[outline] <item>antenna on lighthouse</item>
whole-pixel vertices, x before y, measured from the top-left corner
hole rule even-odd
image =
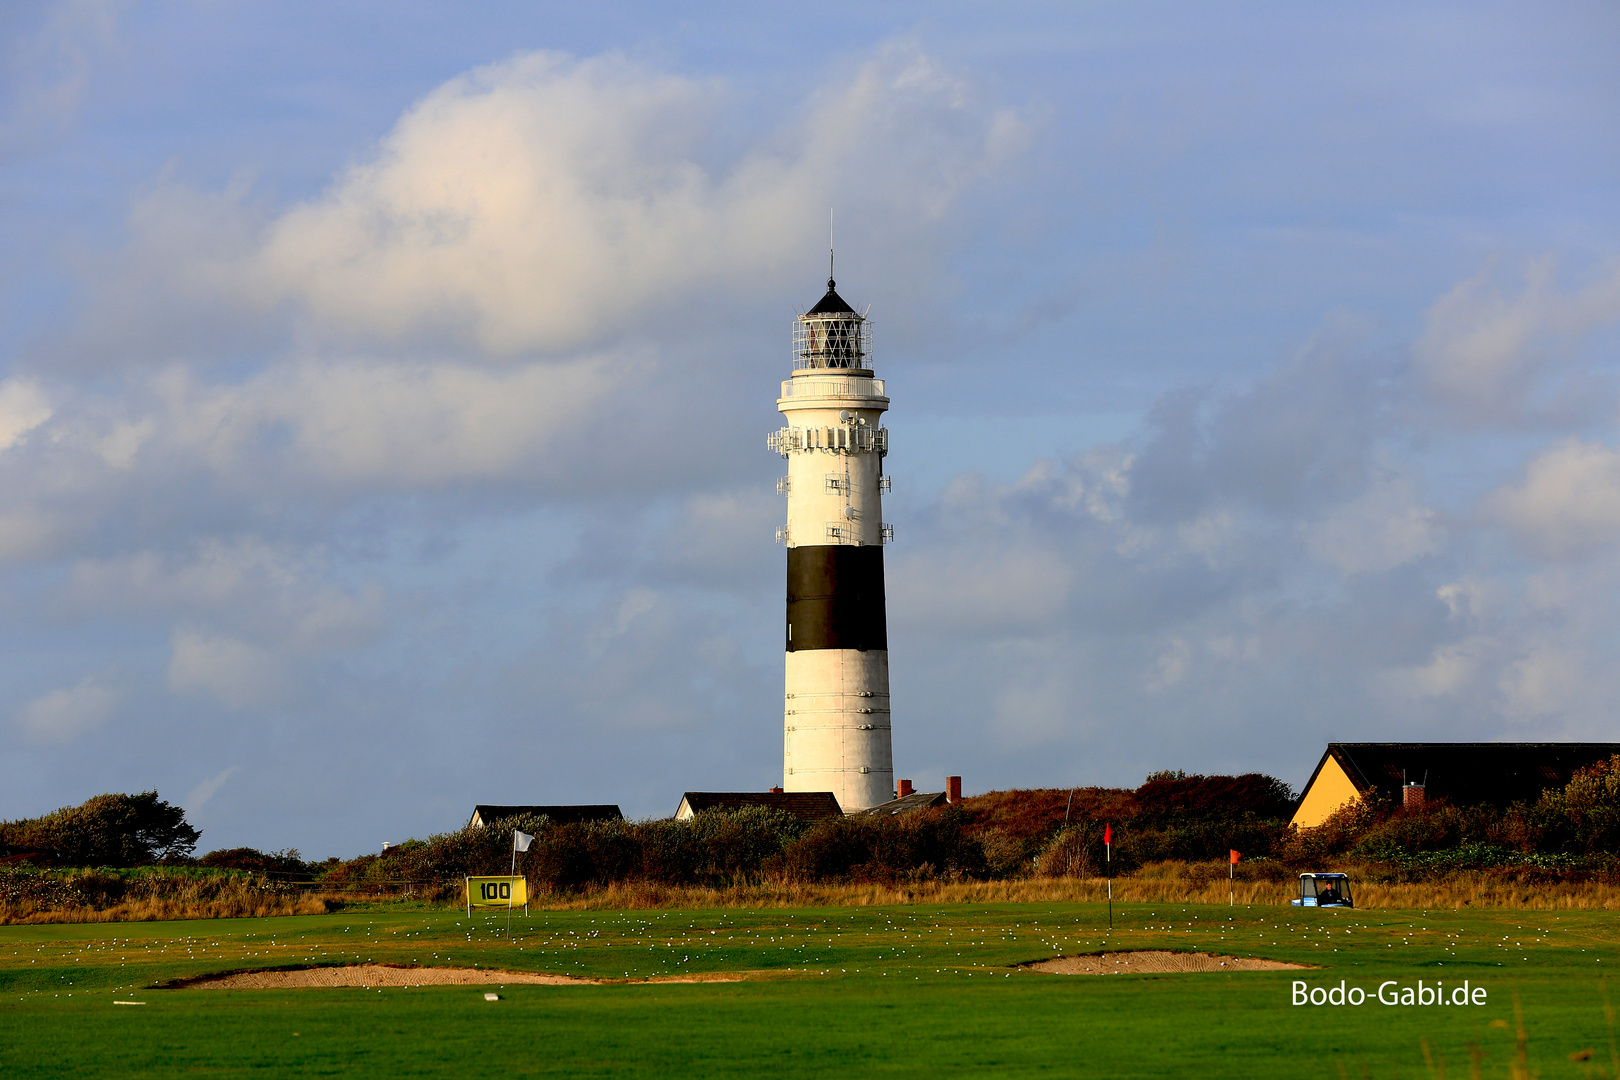
[[[834,271],[833,273],[834,259],[834,211],[831,206],[829,209],[829,288],[833,288]]]

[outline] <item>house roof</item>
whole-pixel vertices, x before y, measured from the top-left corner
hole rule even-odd
[[[1498,804],[1537,798],[1544,789],[1566,785],[1575,771],[1620,753],[1620,743],[1331,743],[1305,787],[1309,790],[1329,758],[1335,759],[1363,797],[1373,793],[1399,799],[1403,782],[1426,783],[1427,798],[1447,798],[1456,805]]]
[[[469,821],[469,827],[480,826],[495,820],[519,816],[545,816],[555,823],[562,824],[602,820],[622,820],[620,809],[616,804],[545,805],[513,805],[477,804]]]
[[[685,792],[681,804],[695,814],[708,810],[732,811],[753,806],[764,806],[786,811],[807,822],[829,817],[841,816],[843,812],[832,792]]]
[[[912,813],[928,808],[947,805],[947,793],[942,791],[933,793],[917,792],[883,803],[860,812],[862,816],[889,817]]]

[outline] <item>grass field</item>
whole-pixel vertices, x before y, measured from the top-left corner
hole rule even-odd
[[[398,908],[267,919],[0,927],[0,1074],[9,1077],[205,1075],[708,1076],[1048,1076],[1351,1077],[1494,1076],[1591,1077],[1616,1072],[1604,997],[1606,972],[1620,963],[1620,927],[1611,914],[1577,911],[1301,912],[1275,907],[1116,905],[1112,935],[1102,905],[1056,903],[701,911],[548,911],[515,918],[513,941],[504,939],[505,916]],[[626,979],[720,971],[753,972],[744,983],[510,986],[492,1003],[481,986],[253,991],[154,989],[161,982],[225,969],[361,962],[487,967]],[[1018,962],[1105,948],[1199,949],[1320,965],[1309,971],[1073,977],[1017,970]],[[1461,985],[1486,988],[1485,1005],[1294,1006],[1292,984],[1351,987]],[[1519,1066],[1517,1001],[1527,1039]]]

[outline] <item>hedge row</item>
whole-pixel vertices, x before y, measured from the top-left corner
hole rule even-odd
[[[961,811],[945,810],[894,818],[829,818],[808,826],[783,811],[755,807],[732,812],[704,812],[689,821],[655,820],[556,824],[546,819],[518,817],[406,843],[377,856],[366,856],[330,867],[320,880],[334,889],[369,884],[442,881],[468,875],[500,874],[512,867],[512,830],[521,830],[535,837],[528,851],[517,857],[517,868],[537,889],[556,890],[635,883],[724,886],[770,879],[789,881],[892,881],[930,877],[985,877],[989,870],[982,845],[966,832]]]

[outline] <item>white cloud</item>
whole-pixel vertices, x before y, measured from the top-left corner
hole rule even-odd
[[[1146,688],[1150,691],[1161,691],[1181,682],[1186,678],[1190,653],[1189,645],[1181,638],[1172,638],[1151,666],[1151,670],[1145,681]]]
[[[837,201],[871,234],[908,237],[892,250],[913,250],[964,188],[986,177],[1028,143],[1026,127],[1013,112],[978,108],[962,84],[913,47],[897,43],[817,97],[807,116],[719,165],[709,159],[725,95],[719,85],[658,72],[614,53],[582,60],[542,51],[487,66],[447,82],[412,107],[381,142],[373,159],[346,170],[324,194],[273,217],[259,233],[221,211],[219,197],[161,189],[143,204],[131,226],[175,295],[230,301],[267,316],[289,304],[323,334],[417,348],[422,341],[453,340],[494,356],[573,350],[620,338],[631,328],[686,335],[719,308],[802,279],[805,256],[819,248],[825,207]],[[916,276],[929,277],[925,252],[917,252]],[[119,286],[137,296],[146,285],[136,278]]]
[[[1603,444],[1571,437],[1532,459],[1520,484],[1499,489],[1484,502],[1487,513],[1506,526],[1523,544],[1542,556],[1557,559],[1586,554],[1598,549],[1611,548],[1620,540],[1620,452]]]
[[[50,542],[56,534],[55,522],[50,516],[35,510],[24,509],[12,512],[0,513],[0,563],[34,559],[51,552]]]
[[[9,41],[7,49],[12,93],[5,96],[10,107],[0,119],[0,148],[30,136],[68,125],[77,115],[89,93],[98,59],[114,45],[120,9],[128,6],[128,0],[59,0],[49,5],[45,22],[34,34]]]
[[[321,550],[271,544],[253,537],[202,540],[186,553],[166,554],[146,550],[108,559],[81,559],[71,567],[69,597],[74,611],[170,616],[182,613],[206,618],[213,624],[227,622],[278,643],[280,649],[295,654],[354,647],[375,638],[384,620],[384,601],[376,584],[344,589],[330,579],[332,569]]]
[[[1541,394],[1558,392],[1545,381],[1564,373],[1572,343],[1590,330],[1620,318],[1620,265],[1610,269],[1583,288],[1570,292],[1558,289],[1553,261],[1545,258],[1529,265],[1523,287],[1513,295],[1500,289],[1494,264],[1456,286],[1428,309],[1426,330],[1413,349],[1418,371],[1432,393],[1469,419],[1501,422],[1548,410],[1549,402],[1536,400]],[[1567,388],[1562,408],[1579,408],[1584,402],[1570,399]]]
[[[1431,698],[1463,693],[1477,687],[1480,679],[1488,674],[1487,663],[1492,644],[1488,639],[1468,639],[1460,642],[1450,642],[1437,646],[1428,662],[1420,667],[1397,669],[1389,673],[1389,685],[1402,693]]]
[[[824,207],[835,198],[869,245],[899,253],[886,269],[901,292],[938,282],[937,219],[966,188],[986,178],[1028,141],[1016,115],[985,108],[934,60],[901,42],[815,94],[798,118],[735,148],[711,136],[727,106],[723,86],[657,71],[614,54],[579,61],[552,53],[524,55],[447,82],[402,116],[370,159],[339,176],[324,194],[282,211],[251,210],[245,187],[200,195],[166,183],[135,208],[130,241],[83,320],[79,362],[120,373],[116,380],[0,383],[0,483],[10,495],[0,514],[0,561],[79,552],[115,533],[119,547],[177,547],[199,521],[258,519],[272,532],[290,515],[336,514],[378,496],[446,493],[464,499],[468,482],[570,498],[623,488],[691,490],[742,477],[733,455],[704,452],[730,436],[725,410],[745,392],[725,376],[741,351],[724,313],[763,297],[802,293],[806,259],[820,249]]]
[[[1470,579],[1445,584],[1436,589],[1436,595],[1447,607],[1453,619],[1476,619],[1484,613],[1492,591],[1491,583]]]
[[[1540,645],[1507,667],[1499,679],[1499,686],[1506,697],[1508,714],[1513,718],[1526,721],[1539,720],[1564,713],[1581,698],[1588,682],[1583,659],[1569,650],[1550,645]]]
[[[777,573],[777,551],[768,542],[784,513],[782,497],[766,488],[697,494],[684,501],[667,533],[656,543],[656,567],[686,581],[700,581],[722,589],[748,589],[759,582],[761,573]]]
[[[268,706],[281,699],[288,689],[285,671],[281,662],[270,650],[229,636],[178,629],[173,636],[171,654],[167,669],[167,684],[177,692],[209,695],[232,709]]]
[[[632,364],[585,358],[561,364],[522,364],[494,372],[462,364],[369,362],[275,365],[241,387],[197,385],[181,372],[173,372],[159,385],[170,411],[165,423],[177,450],[200,457],[221,474],[241,476],[265,465],[266,442],[279,443],[271,460],[306,484],[433,488],[455,480],[508,476],[563,440],[583,438],[606,397],[622,384]]]
[[[211,778],[199,784],[188,793],[182,804],[188,814],[194,815],[204,807],[223,786],[228,779],[238,770],[238,766],[230,766]]]
[[[136,423],[115,423],[109,431],[94,442],[94,448],[107,465],[117,470],[128,470],[133,467],[136,455],[142,447],[157,431],[157,421],[149,415]]]
[[[605,596],[594,610],[553,612],[538,651],[521,665],[526,710],[570,711],[586,728],[645,731],[689,728],[714,720],[718,702],[735,703],[746,687],[757,683],[760,672],[743,661],[733,628],[727,627],[708,606],[644,586],[633,586]],[[769,668],[780,679],[779,653]]]
[[[1057,551],[1003,536],[1004,544],[938,544],[917,552],[898,554],[888,575],[891,616],[907,626],[931,633],[964,631],[976,634],[1038,634],[1052,629],[1066,607],[1075,569]]]
[[[1306,527],[1309,547],[1317,557],[1347,573],[1383,573],[1440,550],[1444,535],[1437,523],[1437,514],[1418,500],[1414,483],[1404,478],[1393,478],[1369,487],[1356,497],[1333,506],[1322,520]]]
[[[91,677],[74,686],[52,691],[26,704],[19,709],[16,718],[26,735],[35,742],[67,742],[101,727],[110,719],[116,710],[122,695],[99,678]]]
[[[31,432],[50,419],[54,411],[40,386],[35,381],[13,378],[0,382],[0,452],[18,444]]]
[[[1004,662],[993,666],[997,669],[980,673],[1002,683],[992,698],[989,725],[996,737],[1015,747],[1028,747],[1070,740],[1093,727],[1085,718],[1079,688],[1069,676],[1066,664],[1061,663],[1064,653],[1050,642],[1039,642],[1026,647],[1011,649],[997,657]]]

